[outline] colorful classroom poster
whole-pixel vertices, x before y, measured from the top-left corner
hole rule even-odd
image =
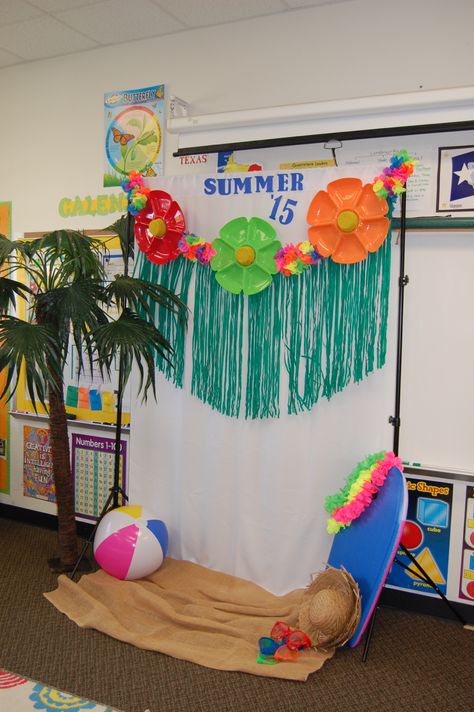
[[[474,211],[474,146],[452,146],[450,147],[439,148],[438,175],[438,190],[436,212]]]
[[[409,495],[407,518],[401,540],[403,544],[442,592],[446,594],[448,571],[451,519],[453,492],[453,484],[444,482],[412,479],[407,477],[407,484]],[[394,563],[386,584],[414,592],[435,593],[432,587],[416,575],[417,568],[404,551],[399,549],[396,556],[403,564],[410,567],[411,572]]]
[[[132,90],[109,92],[104,95],[105,145],[105,161],[103,185],[107,187],[120,185],[133,169],[149,177],[163,175],[163,132],[162,128],[164,119],[164,84],[150,87]]]
[[[24,426],[23,433],[23,439],[24,443],[23,450],[23,480],[24,484],[23,491],[24,496],[40,499],[52,502],[55,502],[55,489],[53,479],[53,471],[49,429],[32,426]]]
[[[465,514],[464,521],[464,534],[462,548],[462,558],[460,582],[459,594],[459,598],[474,602],[474,486],[466,486],[466,493]]]
[[[0,401],[0,492],[6,494],[10,494],[9,469],[9,437],[8,404],[5,398]],[[0,234],[10,238],[11,236],[11,202],[0,202]],[[6,375],[4,371],[0,373],[0,393],[4,391]]]
[[[72,472],[75,484],[75,502],[76,514],[87,519],[98,519],[113,486],[115,457],[115,439],[82,434],[72,433]],[[119,486],[126,492],[126,458],[127,444],[125,440],[121,440],[120,449]]]

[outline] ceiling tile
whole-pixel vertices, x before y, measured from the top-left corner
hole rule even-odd
[[[57,12],[87,5],[96,4],[101,2],[104,0],[28,0],[29,3],[42,10],[48,12]]]
[[[31,5],[23,0],[0,0],[0,26],[2,26],[14,22],[18,22],[41,15],[41,11]]]
[[[95,39],[102,44],[112,44],[166,34],[184,29],[183,25],[175,19],[171,17],[149,0],[134,0],[132,4],[129,0],[106,0],[100,4],[81,7],[67,11],[55,13],[56,17],[71,27]]]
[[[237,2],[233,0],[196,0],[192,3],[187,0],[152,0],[158,5],[180,20],[189,27],[210,26],[228,22],[280,12],[287,10],[287,6],[283,0],[241,0]]]
[[[5,67],[20,63],[23,61],[20,57],[4,50],[0,49],[0,67]]]
[[[47,15],[17,24],[0,27],[0,48],[5,49],[26,59],[31,60],[67,54],[93,48],[97,46],[96,42],[70,29],[51,17]]]
[[[351,2],[354,0],[284,0],[287,6],[293,9],[300,8],[305,8],[315,6],[338,4],[346,2]]]

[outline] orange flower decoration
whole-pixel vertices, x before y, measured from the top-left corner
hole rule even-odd
[[[342,178],[329,183],[326,191],[318,191],[308,208],[307,221],[310,225],[308,232],[309,239],[323,257],[331,257],[336,263],[349,264],[358,262],[367,258],[369,252],[377,251],[387,236],[390,222],[386,215],[388,208],[386,200],[377,196],[374,192],[372,184],[363,185],[361,180],[356,178]]]

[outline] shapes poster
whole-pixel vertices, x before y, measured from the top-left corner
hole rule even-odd
[[[107,187],[120,185],[132,169],[150,177],[163,174],[163,135],[164,107],[164,84],[133,90],[109,92],[104,95],[105,147],[105,160],[103,185]]]
[[[72,472],[75,484],[75,504],[76,514],[87,519],[98,519],[113,486],[115,459],[115,439],[95,436],[89,434],[85,435],[72,433]],[[126,452],[127,444],[125,440],[120,441],[119,486],[125,491],[126,487]]]
[[[474,486],[468,486],[466,489],[466,495],[464,525],[464,532],[462,548],[462,558],[459,597],[461,600],[474,602]]]
[[[48,501],[52,502],[56,501],[54,484],[53,479],[53,471],[51,447],[50,442],[50,433],[49,429],[30,426],[24,426],[23,433],[23,490],[24,496]]]
[[[453,488],[453,484],[444,482],[412,479],[406,478],[409,495],[407,517],[402,536],[402,543],[442,592],[446,594],[447,587]],[[387,584],[410,591],[436,594],[431,586],[416,575],[417,569],[403,550],[399,549],[396,556],[404,564],[410,567],[410,572],[394,563],[387,579]]]

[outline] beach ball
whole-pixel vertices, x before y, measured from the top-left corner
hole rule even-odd
[[[94,538],[94,556],[99,566],[109,574],[121,580],[131,580],[146,577],[158,569],[161,565],[166,555],[168,543],[168,534],[166,526],[162,521],[139,505],[127,505],[112,510],[106,514],[100,522]]]

